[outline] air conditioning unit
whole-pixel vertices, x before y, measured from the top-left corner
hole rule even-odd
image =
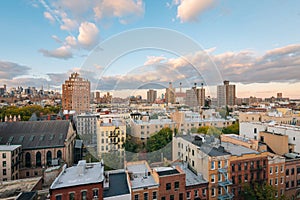
[[[98,200],[98,196],[94,196],[93,199],[94,200]]]

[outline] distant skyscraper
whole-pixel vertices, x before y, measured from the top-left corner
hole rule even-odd
[[[217,86],[217,98],[218,106],[225,106],[229,105],[230,106],[235,105],[236,92],[235,85],[231,85],[230,86],[229,81],[224,81],[224,85],[221,85]]]
[[[90,82],[80,77],[78,73],[72,73],[68,80],[66,80],[64,84],[62,86],[62,106],[63,110],[75,110],[78,114],[80,113],[89,111],[90,99]]]
[[[186,90],[186,105],[190,106],[191,107],[195,107],[199,106],[201,107],[205,105],[205,89],[202,87],[197,89],[196,82],[194,86],[190,90]]]
[[[169,82],[169,86],[170,87],[166,88],[166,92],[165,97],[166,103],[170,103],[174,104],[175,102],[175,90],[172,86],[172,84],[173,83]]]
[[[152,103],[155,102],[156,98],[157,100],[157,91],[152,89],[151,89],[147,91],[147,101],[148,103]]]

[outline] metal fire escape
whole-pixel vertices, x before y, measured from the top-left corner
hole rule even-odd
[[[230,192],[228,190],[228,186],[232,185],[232,180],[231,182],[228,178],[228,167],[226,166],[222,168],[217,169],[219,170],[218,171],[221,175],[222,176],[223,174],[224,179],[221,179],[223,180],[218,182],[219,187],[222,187],[225,193],[222,193],[222,195],[218,195],[218,199],[223,200],[228,200],[233,198],[235,196]]]

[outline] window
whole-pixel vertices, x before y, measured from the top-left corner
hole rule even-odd
[[[194,197],[198,197],[199,193],[198,195],[198,190],[194,190]]]
[[[299,186],[300,184],[300,180],[297,180],[297,186]]]
[[[139,200],[139,194],[135,194],[134,196],[134,200]]]
[[[3,176],[7,175],[7,170],[5,169],[3,169]]]
[[[282,176],[280,179],[280,183],[283,184],[284,180],[284,178]]]
[[[235,176],[232,176],[232,183],[235,184]]]
[[[215,181],[215,175],[213,173],[211,176],[211,182],[214,183]]]
[[[218,168],[221,168],[221,161],[218,161]]]
[[[194,150],[192,150],[192,156],[194,156]]]
[[[220,172],[218,175],[218,182],[221,182],[222,180],[222,176]]]
[[[238,171],[241,171],[241,164],[239,162],[238,167]]]
[[[291,183],[291,187],[294,187],[294,180],[292,180]]]
[[[254,134],[258,133],[257,132],[257,128],[254,128]]]
[[[31,156],[29,152],[28,151],[25,155],[25,167],[31,167]]]
[[[174,195],[170,195],[170,200],[174,200]]]
[[[187,199],[188,199],[192,198],[190,196],[190,192],[187,192],[186,195],[187,195]]]
[[[278,166],[276,166],[275,169],[275,173],[278,173]]]
[[[235,165],[233,164],[232,163],[231,168],[232,172],[236,171],[235,170]]]
[[[180,193],[179,196],[179,200],[183,200],[183,193]]]
[[[220,186],[218,189],[218,195],[222,195],[222,188]]]
[[[299,174],[300,172],[300,167],[297,167],[297,174]]]
[[[284,165],[281,165],[280,172],[281,170],[281,174],[284,170]]]
[[[2,153],[2,158],[6,158],[6,153]]]
[[[273,185],[273,179],[270,179],[270,185]]]
[[[166,200],[166,198],[165,197],[161,197],[161,200]]]
[[[289,188],[289,182],[286,182],[286,188]]]
[[[75,200],[75,194],[76,193],[73,192],[69,193],[69,200]]]
[[[273,167],[270,167],[270,174],[274,173],[273,172]]]
[[[36,154],[36,165],[37,167],[41,167],[42,166],[41,161],[41,154],[42,153],[38,152]]]
[[[6,161],[3,161],[2,164],[3,167],[6,167]]]
[[[144,193],[144,200],[148,200],[148,193]]]
[[[178,189],[179,187],[179,182],[177,180],[174,184],[175,189]]]
[[[242,175],[239,175],[238,178],[238,183],[241,183],[242,181]]]
[[[244,170],[247,170],[248,168],[248,163],[246,161],[244,164]]]
[[[286,169],[286,176],[290,175],[289,174],[289,169]]]
[[[244,181],[247,182],[248,180],[248,174],[245,174],[244,177]]]
[[[205,198],[206,194],[206,189],[202,189],[202,194]]]
[[[291,175],[294,175],[294,171],[295,171],[293,167],[291,170]]]
[[[155,190],[152,194],[152,199],[155,200],[157,199],[157,192]]]
[[[81,199],[83,200],[87,200],[87,191],[82,191],[81,194]]]
[[[211,192],[211,196],[213,196],[214,198],[215,194],[215,188],[212,188]]]
[[[170,190],[171,188],[171,183],[166,183],[166,190]]]
[[[58,195],[56,195],[55,198],[57,200],[62,200],[62,195],[60,194]]]
[[[215,162],[213,161],[211,161],[211,169],[214,170],[215,168]]]
[[[278,185],[278,178],[275,178],[275,185]]]
[[[98,197],[99,195],[98,196],[99,190],[97,189],[93,189],[93,197]]]

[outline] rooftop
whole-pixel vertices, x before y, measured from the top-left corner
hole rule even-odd
[[[0,145],[0,151],[13,151],[18,148],[22,146],[20,145]]]
[[[233,155],[237,156],[241,156],[245,154],[259,154],[259,152],[249,148],[239,145],[228,142],[223,142],[221,143],[222,145],[225,149],[227,151]]]
[[[60,174],[51,185],[50,189],[57,189],[67,187],[82,185],[87,184],[93,184],[102,182],[104,179],[104,167],[103,163],[100,162],[96,163],[86,163],[85,159],[78,162],[77,166],[69,167],[71,168],[66,168],[65,164],[64,168]]]
[[[59,147],[63,147],[68,132],[70,127],[70,121],[66,120],[51,120],[49,121],[30,121],[8,122],[4,122],[0,123],[0,144],[4,145],[8,143],[15,145],[22,145],[22,149],[30,149],[45,148],[52,147],[50,148]]]
[[[230,155],[230,153],[224,150],[224,148],[218,144],[218,139],[213,136],[204,136],[204,140],[200,140],[201,136],[200,134],[195,134],[197,135],[183,135],[177,136],[175,137],[180,137],[189,142],[190,142],[195,145],[204,153],[210,156],[214,157],[219,156],[223,156]]]
[[[150,172],[150,170],[146,164],[144,163],[138,163],[140,164],[136,164],[128,165],[127,167],[130,178],[131,186],[132,189],[144,188],[145,187],[159,186],[158,182],[157,184]]]
[[[208,183],[209,182],[204,179],[202,174],[200,173],[197,174],[192,171],[188,168],[187,163],[178,163],[180,162],[172,164],[175,166],[178,166],[183,170],[186,175],[186,186],[192,186],[202,184]]]
[[[103,195],[104,199],[106,197],[118,196],[128,194],[130,193],[128,184],[127,180],[127,176],[125,172],[126,171],[118,171],[116,172],[112,171],[108,171],[109,177],[109,187],[108,189],[104,189]]]

